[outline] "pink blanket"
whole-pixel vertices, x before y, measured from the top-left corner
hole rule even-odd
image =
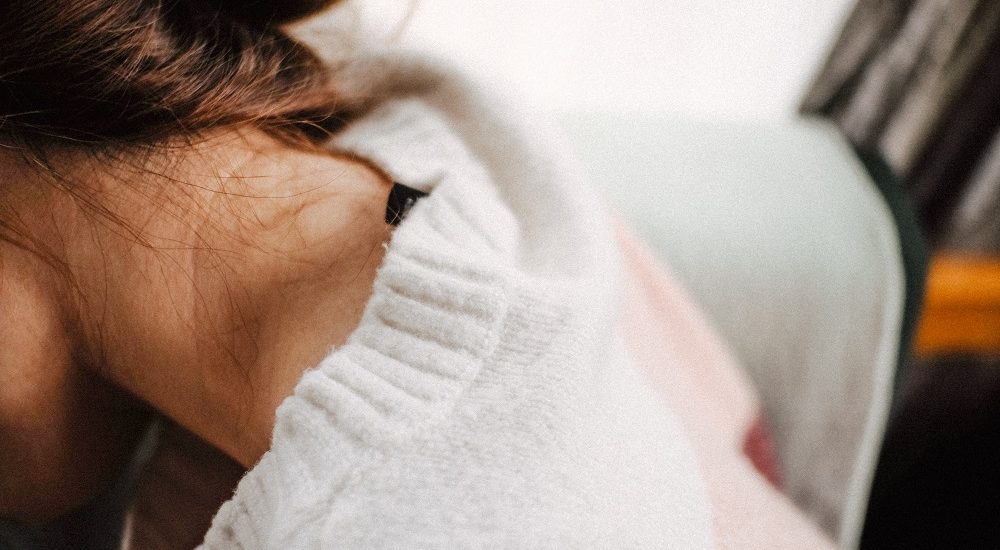
[[[833,548],[832,542],[807,520],[779,490],[778,463],[753,387],[677,280],[659,265],[654,257],[622,224],[618,223],[619,244],[626,264],[624,327],[626,341],[638,365],[680,418],[692,441],[706,481],[713,509],[713,524],[719,548]]]

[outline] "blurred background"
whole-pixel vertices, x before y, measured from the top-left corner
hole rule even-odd
[[[622,0],[615,2],[568,0],[416,0],[411,17],[403,28],[392,24],[405,44],[450,58],[478,77],[514,87],[519,95],[548,110],[626,110],[687,115],[727,120],[783,118],[791,117],[853,3],[848,0],[750,0],[721,2],[706,0],[674,0],[670,1]],[[380,0],[356,2],[373,34],[388,33],[386,22],[399,23],[406,17],[406,1]]]

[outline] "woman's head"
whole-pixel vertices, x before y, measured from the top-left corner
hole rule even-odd
[[[271,1],[197,0],[5,0],[0,6],[0,37],[5,45],[0,51],[0,144],[15,147],[83,146],[93,148],[150,144],[171,137],[196,134],[213,128],[251,123],[282,137],[304,137],[328,124],[336,110],[336,95],[322,66],[309,51],[282,32],[276,25],[304,16],[334,3],[330,0]]]
[[[167,270],[184,267],[168,292],[192,294],[197,277],[192,258],[203,253],[228,256],[216,271],[223,272],[266,248],[266,256],[291,263],[303,253],[309,234],[329,231],[334,215],[317,231],[300,229],[304,210],[341,194],[332,208],[338,216],[368,209],[383,193],[379,170],[316,148],[344,115],[328,68],[304,46],[287,35],[279,26],[335,4],[336,0],[6,0],[0,3],[0,138],[0,245],[11,245],[34,254],[65,281],[66,293],[74,295],[74,310],[93,310],[103,317],[107,300],[106,281],[86,282],[113,264],[126,264],[132,271],[160,269],[160,258],[179,252]],[[0,247],[0,277],[13,256]],[[344,227],[330,242],[350,237],[353,228]],[[139,294],[142,285],[122,285],[121,292]],[[364,218],[354,225],[367,228]]]
[[[380,173],[344,156],[319,154],[315,146],[337,123],[343,103],[321,61],[276,26],[335,3],[328,0],[273,1],[187,0],[0,0],[0,378],[18,381],[0,386],[0,471],[0,510],[0,514],[40,522],[80,504],[109,478],[135,433],[134,423],[116,410],[135,406],[134,395],[249,465],[267,444],[274,408],[306,367],[350,332],[365,302],[387,233],[383,217],[389,181]],[[107,386],[109,381],[128,390],[128,395]]]
[[[228,129],[259,130],[302,149],[313,145],[337,126],[341,102],[325,67],[308,49],[285,34],[278,26],[334,5],[337,0],[239,1],[231,0],[5,0],[0,3],[0,153],[0,161],[31,167],[42,180],[75,197],[77,203],[100,219],[123,226],[128,222],[108,209],[89,187],[74,179],[81,158],[88,156],[95,165],[126,164],[144,169],[143,159],[167,151],[170,155],[199,139]],[[15,191],[9,182],[0,184],[0,240],[14,243],[60,263],[22,224],[9,194]],[[35,193],[23,183],[16,192]]]

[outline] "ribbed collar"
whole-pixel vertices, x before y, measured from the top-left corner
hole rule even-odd
[[[242,480],[235,495],[218,513],[207,540],[230,540],[232,532],[256,533],[259,525],[274,525],[269,517],[277,507],[294,505],[304,521],[325,509],[324,504],[282,492],[316,483],[346,483],[358,465],[345,457],[374,457],[389,451],[418,430],[429,429],[450,410],[496,348],[515,289],[531,288],[536,292],[571,297],[586,310],[579,314],[613,319],[619,285],[617,256],[605,223],[586,224],[587,215],[604,216],[603,208],[586,193],[577,192],[583,180],[571,158],[543,138],[548,130],[512,125],[508,119],[531,120],[503,105],[498,105],[461,78],[445,78],[436,64],[385,55],[357,61],[341,69],[346,82],[363,82],[353,93],[374,103],[330,145],[369,158],[403,184],[431,192],[414,206],[392,235],[359,326],[346,342],[306,374],[278,410],[271,448]]]

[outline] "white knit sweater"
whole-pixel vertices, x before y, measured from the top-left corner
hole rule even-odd
[[[279,408],[271,449],[241,481],[235,494],[219,511],[202,547],[215,549],[372,548],[711,548],[711,517],[704,484],[689,443],[675,416],[636,370],[624,349],[619,327],[620,285],[619,260],[605,211],[591,195],[574,163],[531,115],[490,99],[490,95],[435,65],[393,54],[351,61],[340,70],[347,94],[368,99],[370,108],[331,144],[370,158],[403,184],[430,190],[395,231],[361,322],[349,340],[303,376],[295,391]]]

